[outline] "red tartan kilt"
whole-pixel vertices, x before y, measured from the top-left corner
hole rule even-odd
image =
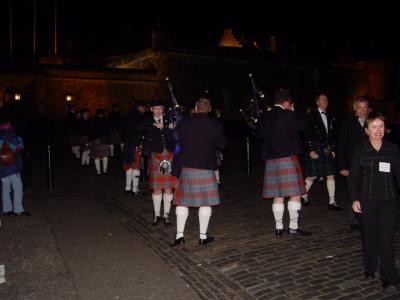
[[[123,166],[123,168],[126,172],[129,169],[141,169],[142,163],[141,155],[141,151],[135,151],[135,161],[131,164],[124,163]]]
[[[169,175],[162,175],[159,171],[160,166],[159,165],[161,160],[167,160],[172,161],[173,155],[174,154],[166,152],[168,153],[153,153],[150,155],[148,167],[149,173],[149,186],[151,190],[164,189],[175,189],[176,185],[176,177]]]

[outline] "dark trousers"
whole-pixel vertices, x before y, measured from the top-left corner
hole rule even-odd
[[[363,231],[362,229],[363,245],[364,267],[366,273],[374,273],[377,269],[378,257],[380,261],[380,277],[382,281],[386,281],[395,284],[399,283],[399,276],[395,266],[394,243],[395,229],[397,213],[397,205],[395,202],[391,202],[380,205],[362,205],[362,213],[361,215]]]

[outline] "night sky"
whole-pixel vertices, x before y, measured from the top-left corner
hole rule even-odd
[[[91,53],[114,53],[118,50],[133,44],[143,42],[150,32],[159,26],[169,32],[174,45],[204,48],[215,46],[223,33],[223,28],[231,27],[239,37],[242,33],[247,39],[256,38],[261,47],[270,34],[277,35],[278,49],[289,49],[290,43],[296,43],[299,54],[309,57],[318,57],[325,60],[334,61],[341,57],[346,49],[350,49],[357,60],[382,58],[397,59],[400,52],[400,37],[396,11],[392,6],[381,7],[375,3],[369,6],[364,3],[352,8],[343,6],[338,2],[325,1],[319,6],[302,6],[285,3],[279,7],[265,3],[261,6],[244,0],[237,5],[229,4],[216,6],[211,3],[200,1],[193,2],[185,1],[178,9],[177,4],[149,2],[145,5],[137,5],[138,1],[106,1],[102,3],[95,1],[58,0],[59,6],[59,46],[62,52],[80,56],[86,56]],[[13,0],[14,48],[15,62],[27,63],[32,61],[33,10],[33,0]],[[54,0],[37,0],[38,19],[37,28],[37,52],[40,57],[51,53],[53,32],[53,14]],[[0,63],[7,63],[9,55],[9,37],[8,0],[2,0],[0,6]]]

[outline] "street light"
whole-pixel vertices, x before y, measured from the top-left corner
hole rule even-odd
[[[15,93],[14,96],[14,100],[16,101],[20,101],[21,99],[21,94],[19,93]]]
[[[68,92],[65,96],[65,100],[68,102],[71,102],[73,98],[73,95],[69,93]]]

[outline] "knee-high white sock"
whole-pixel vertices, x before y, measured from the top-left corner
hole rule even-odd
[[[94,161],[96,170],[99,175],[101,173],[100,168],[100,159],[96,158]]]
[[[290,220],[289,228],[292,229],[298,229],[298,221],[299,213],[301,209],[301,202],[297,201],[288,201],[287,207],[288,209]]]
[[[125,190],[127,191],[130,191],[132,188],[133,174],[133,169],[128,169],[126,172],[126,186]]]
[[[309,193],[308,192],[313,184],[314,180],[310,179],[311,178],[306,178],[305,181],[305,186],[307,193]],[[308,201],[308,194],[305,195],[304,194],[303,199],[306,201]]]
[[[78,158],[79,160],[80,156],[80,147],[78,146],[74,146],[73,149],[73,153],[75,154],[76,158]]]
[[[108,157],[103,157],[102,162],[103,160],[103,172],[105,173],[107,172],[108,162]]]
[[[152,194],[152,197],[154,209],[155,215],[156,217],[160,217],[161,207],[162,194]]]
[[[189,214],[189,210],[188,207],[178,206],[176,208],[176,214],[177,230],[176,239],[178,239],[184,236],[184,234],[185,224]]]
[[[200,206],[198,213],[199,219],[200,235],[200,239],[207,239],[207,233],[209,222],[212,212],[212,210],[210,206],[202,206],[201,208]]]
[[[81,159],[81,163],[82,165],[86,164],[86,158],[87,152],[85,149],[82,153]]]
[[[90,150],[86,150],[85,153],[86,153],[85,158],[85,162],[83,162],[87,165],[91,164],[90,163]]]
[[[218,169],[214,171],[217,183],[220,183],[220,173]]]
[[[120,146],[121,152],[123,152],[124,147],[124,143],[121,143]]]
[[[134,169],[132,174],[133,174],[133,186],[132,191],[134,192],[138,192],[138,188],[140,176],[140,170],[136,169]]]
[[[113,145],[109,145],[110,152],[110,156],[113,157],[114,157],[114,145],[112,144]]]
[[[332,179],[327,179],[326,182],[327,187],[328,191],[329,199],[329,204],[335,203],[335,180],[334,178]]]
[[[170,211],[171,205],[171,203],[173,199],[173,194],[164,193],[163,195],[164,211],[164,217],[167,217]]]
[[[283,220],[282,222],[284,211],[284,204],[282,203],[273,203],[272,205],[272,209],[276,225],[276,229],[283,229]]]

